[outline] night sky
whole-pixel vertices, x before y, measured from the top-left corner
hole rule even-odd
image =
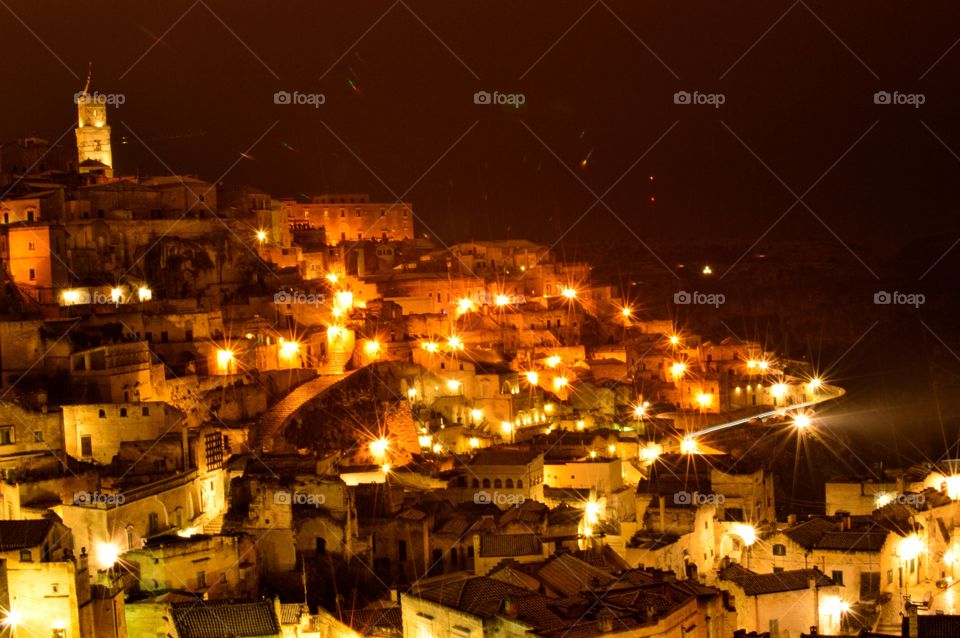
[[[798,203],[769,236],[832,238],[825,225],[848,242],[959,234],[951,182],[960,171],[956,80],[960,62],[960,6],[949,2],[925,2],[922,11],[904,2],[520,2],[312,2],[199,2],[129,3],[5,2],[0,8],[0,44],[6,88],[0,140],[35,132],[54,140],[73,126],[72,94],[81,88],[89,60],[94,63],[95,90],[125,95],[126,104],[109,112],[120,173],[164,174],[173,171],[257,186],[277,196],[329,192],[370,192],[380,198],[405,195],[429,227],[447,241],[476,237],[522,236],[551,241],[565,232],[609,188],[605,199],[585,216],[573,236],[603,239],[627,233],[622,224],[648,239],[705,236],[756,240],[802,194],[816,183],[804,200],[823,222]],[[474,105],[477,90],[524,94],[523,107]],[[924,94],[924,105],[875,105],[872,95],[879,90]],[[273,104],[277,90],[324,94],[323,106]],[[678,90],[724,94],[723,106],[673,104]]]

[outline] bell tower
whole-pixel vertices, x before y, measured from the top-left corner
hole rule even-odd
[[[92,76],[92,64],[84,89],[75,96],[78,109],[78,125],[75,130],[78,153],[78,165],[80,174],[100,172],[109,177],[113,177],[113,165],[110,133],[111,129],[107,122],[106,110],[107,95],[90,92]]]

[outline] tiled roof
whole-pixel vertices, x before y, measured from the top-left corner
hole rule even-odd
[[[39,519],[35,520],[22,520],[14,521],[6,520],[0,521],[0,551],[8,551],[35,547],[42,544],[53,525],[53,521],[46,519]]]
[[[614,576],[583,561],[568,553],[561,553],[553,556],[543,563],[541,567],[536,570],[536,576],[543,582],[545,586],[565,596],[572,596],[585,591],[590,591],[604,588],[616,580]]]
[[[880,551],[886,540],[888,532],[880,530],[862,531],[851,530],[840,532],[826,532],[815,545],[815,549],[851,551],[876,552]]]
[[[269,601],[251,602],[216,601],[203,601],[198,603],[182,603],[173,605],[172,611],[174,623],[181,638],[247,638],[279,635],[280,630],[273,603]]]
[[[801,590],[809,587],[811,578],[815,580],[818,587],[834,586],[835,582],[817,569],[803,569],[791,570],[778,573],[758,574],[735,564],[721,570],[720,576],[722,580],[728,580],[735,583],[743,589],[746,594],[752,596],[773,593]]]
[[[480,537],[480,556],[485,558],[502,557],[528,556],[542,553],[542,542],[533,534],[502,534],[498,535],[486,535]]]
[[[366,635],[376,632],[391,632],[402,634],[401,610],[399,606],[394,607],[348,610],[343,612],[344,622],[361,635]]]
[[[784,530],[784,535],[802,547],[809,549],[813,548],[823,535],[837,530],[837,525],[830,521],[820,518],[814,518]]]
[[[305,610],[305,605],[301,603],[294,603],[290,604],[281,604],[280,619],[281,625],[298,625]]]

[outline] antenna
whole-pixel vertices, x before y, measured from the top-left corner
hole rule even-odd
[[[92,60],[88,64],[88,75],[85,87],[83,91],[83,95],[88,95],[92,79]]]

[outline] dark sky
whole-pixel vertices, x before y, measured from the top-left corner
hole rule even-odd
[[[569,230],[595,198],[613,186],[604,200],[632,231],[650,239],[712,235],[753,241],[796,200],[778,177],[798,196],[816,184],[804,200],[833,232],[849,241],[957,235],[955,184],[960,173],[958,111],[960,5],[954,2],[696,2],[436,1],[382,2],[63,2],[7,0],[0,10],[0,48],[5,86],[0,140],[35,131],[54,140],[71,127],[76,110],[71,101],[92,59],[97,91],[124,94],[126,103],[110,112],[118,171],[163,174],[169,169],[233,183],[249,183],[278,195],[368,191],[382,198],[405,195],[429,226],[447,240],[504,235],[552,239]],[[571,232],[574,237],[619,237],[628,232],[603,205],[596,205]],[[770,236],[830,238],[829,230],[798,204]],[[523,93],[522,108],[473,104],[477,90]],[[273,104],[276,90],[324,93],[323,106]],[[677,90],[724,94],[723,106],[673,104]],[[924,94],[923,106],[873,104],[878,90]],[[239,155],[259,139],[246,160]]]

